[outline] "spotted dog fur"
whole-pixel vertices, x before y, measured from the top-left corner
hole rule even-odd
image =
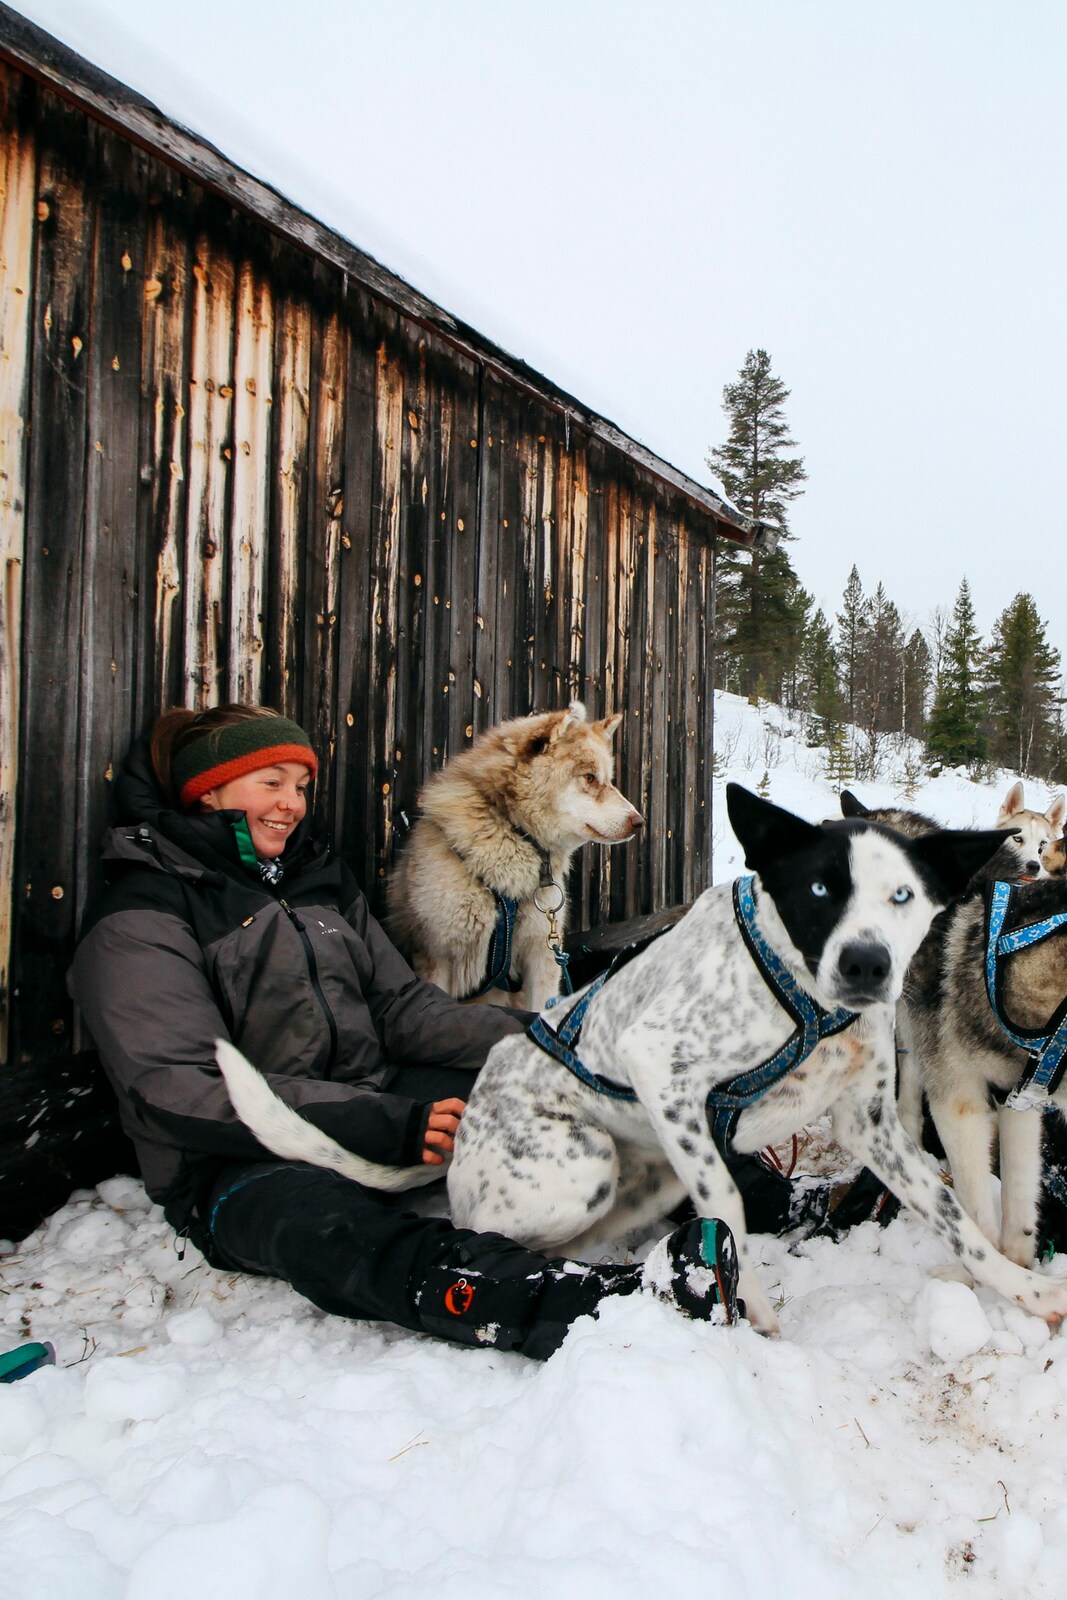
[[[736,1235],[741,1265],[740,1292],[754,1326],[771,1334],[779,1325],[767,1295],[754,1272],[740,1197],[708,1129],[707,1092],[760,1064],[781,1048],[794,1027],[754,964],[736,926],[729,885],[708,890],[680,922],[605,983],[590,1003],[579,1046],[587,1070],[633,1089],[636,1102],[610,1098],[583,1084],[524,1035],[496,1044],[475,1085],[459,1129],[447,1186],[457,1224],[500,1231],[534,1248],[575,1253],[662,1217],[687,1194],[702,1217],[723,1217]],[[810,824],[732,784],[727,791],[730,818],[756,882],[757,925],[801,985],[828,1011],[844,1005],[859,1015],[843,1032],[822,1041],[810,1056],[740,1116],[732,1143],[738,1152],[754,1152],[782,1140],[829,1109],[836,1138],[932,1227],[975,1278],[1050,1321],[1067,1313],[1067,1289],[1001,1257],[925,1161],[898,1121],[894,1101],[893,1013],[908,965],[934,917],[1002,841],[1003,834],[931,832],[913,841],[862,819]],[[546,1013],[556,1026],[567,1002]]]
[[[1029,1055],[1005,1036],[988,1001],[985,984],[985,887],[996,879],[1019,882],[1011,925],[1025,925],[1067,910],[1067,884],[1061,874],[1062,840],[1053,837],[1053,826],[1062,824],[1062,796],[1057,796],[1046,814],[1022,811],[1022,785],[1015,784],[997,819],[1021,826],[976,875],[965,894],[936,918],[909,968],[899,1009],[898,1034],[902,1046],[899,1115],[915,1137],[921,1127],[923,1091],[947,1158],[960,1205],[1009,1260],[1025,1267],[1034,1263],[1042,1173],[1042,1116],[1038,1110],[1009,1110],[997,1102],[1017,1084]],[[1008,1017],[1021,1028],[1042,1029],[1067,995],[1067,931],[1009,957],[1005,970],[1004,1003]],[[938,826],[917,814],[868,809],[847,792],[841,798],[844,813],[901,827],[913,836]],[[998,1138],[1002,1203],[999,1226],[994,1205],[993,1150]],[[1067,1083],[1052,1095],[1053,1104],[1067,1114]]]

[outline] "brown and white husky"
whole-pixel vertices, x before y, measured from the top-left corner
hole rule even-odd
[[[564,932],[566,873],[574,853],[585,843],[615,844],[631,838],[643,825],[643,817],[613,783],[612,738],[622,720],[621,713],[590,723],[580,702],[567,709],[522,717],[491,727],[429,780],[419,796],[420,814],[388,885],[388,925],[391,934],[418,974],[459,998],[482,997],[523,1010],[539,1010],[560,989],[559,967],[549,940],[560,941]],[[483,991],[491,950],[502,950],[496,935],[501,902],[513,905],[501,980],[504,986]]]

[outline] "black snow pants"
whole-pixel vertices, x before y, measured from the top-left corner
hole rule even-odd
[[[547,1359],[560,1344],[574,1319],[593,1310],[605,1293],[632,1293],[641,1284],[639,1267],[605,1264],[589,1268],[541,1256],[500,1235],[455,1228],[447,1219],[412,1213],[404,1198],[368,1189],[325,1169],[288,1161],[267,1160],[228,1166],[216,1180],[210,1202],[211,1256],[216,1265],[281,1279],[326,1312],[344,1317],[385,1321],[468,1345],[512,1349],[536,1359]],[[402,1091],[427,1100],[467,1096],[472,1076],[445,1069],[420,1069],[405,1072]],[[415,1073],[422,1081],[421,1093],[414,1088]]]

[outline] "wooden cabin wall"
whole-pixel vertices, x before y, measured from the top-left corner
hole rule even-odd
[[[29,1214],[4,1200],[95,1175],[92,1146],[109,1113],[96,1082],[79,1083],[69,1060],[82,1044],[64,982],[79,922],[98,881],[97,843],[111,819],[115,779],[130,741],[164,705],[260,698],[302,721],[326,760],[315,801],[318,816],[379,906],[402,812],[412,818],[423,778],[494,720],[583,698],[592,714],[625,713],[616,741],[618,781],[648,821],[636,844],[585,851],[572,885],[572,927],[637,915],[694,897],[709,876],[711,711],[704,646],[711,599],[711,519],[522,384],[513,384],[332,267],[303,252],[19,72],[0,67],[0,289],[0,583],[0,1060],[0,1235]]]

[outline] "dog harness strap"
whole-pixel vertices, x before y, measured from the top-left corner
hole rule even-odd
[[[539,1016],[528,1026],[527,1036],[564,1066],[580,1081],[596,1092],[613,1099],[632,1102],[637,1098],[632,1089],[588,1070],[573,1051],[547,1025]]]
[[[1056,914],[1041,921],[1003,933],[1016,893],[1016,884],[997,880],[990,890],[987,909],[985,976],[988,999],[998,1024],[1010,1041],[1029,1052],[1028,1060],[1017,1083],[1004,1100],[1006,1107],[1015,1110],[1043,1109],[1067,1073],[1067,997],[1057,1008],[1043,1029],[1026,1029],[1010,1023],[1005,1012],[1003,991],[1004,975],[1003,957],[1033,946],[1067,925],[1067,912]]]
[[[705,1100],[710,1130],[719,1149],[728,1150],[740,1114],[772,1088],[807,1058],[821,1040],[841,1031],[855,1021],[857,1014],[841,1008],[829,1013],[804,991],[766,940],[756,921],[752,876],[734,880],[733,897],[736,922],[754,962],[779,1004],[795,1022],[796,1029],[772,1057],[720,1088],[712,1087]]]
[[[552,1029],[540,1015],[526,1028],[527,1036],[543,1050],[563,1065],[586,1086],[611,1098],[633,1102],[638,1098],[632,1089],[586,1068],[576,1053],[576,1048],[589,1004],[608,980],[650,944],[670,930],[664,927],[649,938],[641,940],[619,951],[612,959],[608,966],[578,997],[557,1030]],[[564,1003],[570,996],[550,999],[549,1007]]]
[[[517,901],[500,893],[494,889],[490,889],[496,904],[496,919],[488,953],[486,972],[481,985],[462,998],[478,998],[494,987],[514,994],[522,988],[522,980],[511,975],[512,948],[518,905]]]
[[[598,976],[580,996],[556,1032],[540,1017],[536,1018],[527,1029],[528,1036],[588,1087],[611,1098],[633,1102],[637,1098],[632,1089],[590,1071],[583,1064],[574,1049],[579,1039],[586,1012],[591,1001],[604,985],[615,968],[614,961],[605,972]]]

